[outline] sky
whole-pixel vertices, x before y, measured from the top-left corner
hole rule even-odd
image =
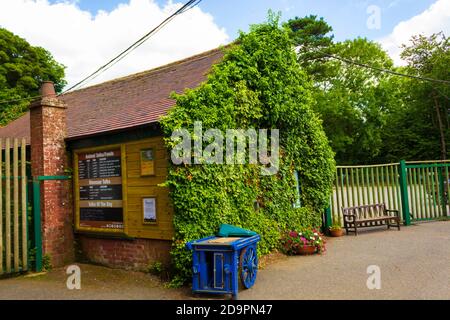
[[[333,33],[337,42],[361,36],[380,43],[398,66],[403,64],[399,56],[401,44],[407,43],[411,36],[418,33],[428,35],[435,32],[444,31],[447,37],[450,33],[450,0],[225,0],[203,0],[197,7],[179,16],[137,50],[112,68],[86,85],[89,85],[149,69],[205,51],[230,42],[238,36],[239,30],[248,31],[249,25],[262,22],[266,19],[269,9],[282,14],[282,20],[314,14],[324,18],[333,28]],[[0,26],[5,28],[24,38],[33,45],[43,47],[50,51],[56,59],[67,67],[66,74],[70,86],[88,75],[138,39],[181,6],[184,0],[0,0]]]

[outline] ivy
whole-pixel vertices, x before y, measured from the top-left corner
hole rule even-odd
[[[311,109],[313,102],[311,93],[312,85],[299,65],[287,31],[279,26],[278,18],[270,18],[267,23],[253,26],[249,33],[242,33],[234,44],[223,49],[225,54],[223,60],[213,67],[206,82],[194,89],[187,90],[181,95],[173,94],[177,104],[161,121],[169,151],[175,146],[170,137],[174,130],[183,128],[193,133],[194,121],[202,121],[203,131],[214,127],[223,131],[229,129],[280,129],[280,162],[277,174],[270,176],[262,176],[259,166],[251,164],[235,165],[206,164],[198,165],[170,165],[167,182],[173,202],[175,235],[172,253],[176,275],[174,283],[182,283],[191,277],[191,254],[185,247],[186,242],[215,234],[222,223],[232,224],[258,232],[262,238],[258,248],[260,254],[266,254],[279,247],[282,234],[289,230],[320,226],[321,216],[328,203],[334,171],[334,156],[319,119]],[[299,175],[302,208],[295,208],[297,190],[294,174],[296,169]]]

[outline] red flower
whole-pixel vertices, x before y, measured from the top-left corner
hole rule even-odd
[[[290,237],[294,237],[294,238],[298,237],[298,233],[294,231],[290,231],[289,234]]]

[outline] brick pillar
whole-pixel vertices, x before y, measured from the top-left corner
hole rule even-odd
[[[33,177],[42,176],[62,176],[67,175],[68,157],[66,152],[65,139],[67,133],[66,122],[66,105],[56,97],[53,82],[44,82],[41,87],[41,99],[30,104],[31,169]],[[74,258],[74,238],[72,225],[73,219],[73,210],[71,198],[71,182],[66,180],[50,180],[41,182],[41,210],[42,232],[43,253],[50,255],[52,265],[56,267],[72,262]]]

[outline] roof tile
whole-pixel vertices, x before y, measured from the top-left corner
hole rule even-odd
[[[59,98],[68,104],[67,112],[68,138],[73,139],[101,133],[140,126],[156,122],[176,103],[169,97],[172,92],[182,93],[186,88],[194,88],[204,81],[213,64],[219,62],[223,56],[223,51],[219,48],[165,66],[110,81],[83,89],[68,93]],[[26,137],[28,143],[30,134],[29,113],[27,113],[20,118],[0,128],[0,137]]]

